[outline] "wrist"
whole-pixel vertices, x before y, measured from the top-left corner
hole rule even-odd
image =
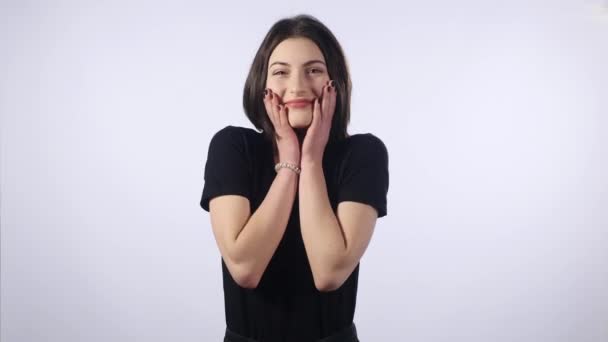
[[[279,151],[278,158],[275,163],[279,163],[284,162],[294,164],[300,166],[300,155],[296,153],[280,153]]]
[[[299,165],[294,163],[286,162],[280,162],[276,164],[275,165],[275,170],[277,173],[282,169],[288,169],[294,172],[299,175],[301,171],[301,169]]]
[[[304,169],[305,168],[312,168],[319,165],[322,165],[322,160],[320,160],[316,158],[302,158],[300,165],[302,165],[300,167]]]

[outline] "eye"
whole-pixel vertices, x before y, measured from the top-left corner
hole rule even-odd
[[[284,75],[287,73],[281,70],[277,70],[279,71],[276,71],[272,74],[275,75]]]
[[[308,70],[310,71],[308,72],[313,73],[323,73],[323,70],[315,68],[312,68]]]

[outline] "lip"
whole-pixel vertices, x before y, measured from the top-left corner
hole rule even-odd
[[[285,105],[296,108],[302,108],[308,106],[312,104],[312,101],[307,99],[296,99],[292,100],[285,102]]]

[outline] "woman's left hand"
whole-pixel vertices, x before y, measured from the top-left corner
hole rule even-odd
[[[323,159],[324,150],[328,141],[336,105],[336,91],[332,81],[328,81],[328,83],[323,87],[321,99],[317,98],[314,103],[313,108],[313,116],[311,124],[308,128],[302,145],[301,158],[301,164],[310,163],[316,163],[321,164]]]

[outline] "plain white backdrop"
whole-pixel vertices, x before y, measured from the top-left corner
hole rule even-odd
[[[242,112],[242,88],[253,57],[271,24],[284,17],[306,12],[319,18],[334,32],[346,52],[353,81],[351,133],[371,132],[382,139],[389,150],[390,184],[387,216],[378,221],[372,242],[362,260],[355,321],[362,341],[608,342],[608,3],[600,1],[439,1],[376,1],[370,2],[204,1],[1,1],[0,10],[1,218],[1,341],[6,342],[59,341],[221,341],[225,327],[220,257],[211,231],[209,215],[199,207],[208,143],[215,132],[229,124],[252,127]]]

